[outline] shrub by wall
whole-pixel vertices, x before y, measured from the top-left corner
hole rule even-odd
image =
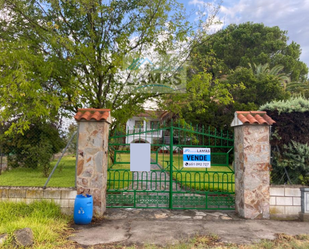
[[[279,184],[283,184],[287,183],[294,184],[302,184],[309,185],[309,178],[307,174],[309,173],[309,100],[301,97],[294,97],[289,100],[283,101],[275,101],[266,104],[260,107],[260,110],[265,110],[269,116],[277,122],[272,127],[272,134],[270,143],[272,147],[272,161],[273,171],[271,177],[272,183]]]

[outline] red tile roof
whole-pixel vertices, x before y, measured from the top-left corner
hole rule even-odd
[[[145,112],[137,114],[136,116],[139,117],[146,117],[161,118],[162,115],[166,113],[166,111],[157,111],[149,110],[145,110]]]
[[[273,119],[266,114],[266,111],[236,111],[237,118],[244,124],[251,124],[264,125],[262,124],[271,125],[275,123],[276,123]]]
[[[93,120],[93,119],[97,121],[106,120],[109,118],[110,113],[110,109],[101,109],[89,108],[86,108],[82,109],[78,109],[78,111],[74,117],[76,121],[86,120],[88,121]]]

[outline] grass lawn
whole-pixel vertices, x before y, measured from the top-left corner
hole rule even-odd
[[[36,186],[43,187],[48,177],[44,177],[41,168],[36,169],[22,168],[17,168],[9,171],[4,171],[0,177],[0,186]],[[70,155],[62,158],[60,163],[54,173],[50,181],[46,187],[75,187],[75,164],[76,160],[75,155]],[[51,162],[52,168],[56,165],[57,159]]]
[[[121,162],[126,162],[124,163],[130,162],[130,154],[128,153],[117,153],[116,156],[116,160],[113,165],[109,157],[109,168],[107,180],[107,188],[110,189],[114,189],[118,190],[125,189],[132,183],[132,178],[133,174],[130,170],[130,164],[121,164]]]
[[[28,227],[33,231],[34,239],[34,244],[32,248],[40,249],[47,248],[53,249],[68,248],[85,248],[84,246],[75,244],[67,239],[71,234],[73,230],[69,225],[72,220],[72,217],[61,214],[60,209],[57,205],[51,202],[43,201],[34,202],[28,205],[22,202],[17,203],[9,202],[0,202],[0,235],[7,233],[9,237],[4,244],[0,247],[6,249],[17,248],[13,246],[13,233],[14,231]],[[277,234],[276,240],[262,240],[261,242],[250,244],[233,244],[223,242],[215,233],[207,236],[203,236],[197,235],[193,238],[174,245],[166,245],[165,248],[170,249],[200,249],[204,248],[229,249],[281,249],[286,248],[305,249],[309,248],[309,235],[300,235],[292,236],[284,234]],[[102,248],[117,249],[121,248],[132,249],[160,249],[163,247],[146,244],[144,245],[134,246],[125,246],[121,244],[97,245],[90,248]]]
[[[204,191],[204,190],[217,191],[235,192],[234,176],[233,172],[229,167],[225,166],[213,166],[210,168],[183,168],[183,156],[175,154],[173,156],[173,179],[177,181],[181,185],[184,187],[192,188],[192,189]],[[169,171],[169,154],[158,154],[158,160],[159,164],[164,166]]]
[[[231,192],[235,192],[234,176],[233,171],[229,167],[225,166],[213,166],[207,169],[203,168],[183,168],[183,162],[182,155],[173,154],[173,162],[174,167],[173,171],[173,178],[180,184],[184,187],[188,187],[197,190],[226,191]],[[114,170],[109,170],[108,181],[108,185],[110,189],[124,189],[130,185],[132,178],[132,172],[130,172],[130,164],[120,164],[123,163],[128,163],[130,160],[130,154],[126,153],[120,153],[116,155],[116,162],[113,166],[110,160],[109,164]],[[170,158],[168,153],[159,153],[157,163],[163,168],[169,172],[169,160]],[[154,162],[156,159],[156,154],[152,154],[151,156]]]
[[[22,202],[17,203],[9,202],[0,202],[0,235],[6,233],[8,234],[9,238],[1,248],[17,248],[12,246],[13,236],[13,232],[16,230],[28,227],[33,231],[34,239],[34,244],[32,248],[75,248],[71,242],[67,240],[67,237],[72,230],[68,224],[72,219],[71,217],[61,214],[60,209],[56,204],[45,201],[38,201],[27,205]]]
[[[183,186],[198,190],[208,190],[217,191],[215,190],[234,192],[234,175],[228,167],[224,166],[214,166],[209,169],[193,168],[183,168],[182,155],[174,155],[173,159],[174,163],[174,167],[173,178],[179,182]],[[44,186],[44,185],[48,177],[43,177],[42,169],[17,168],[4,172],[0,177],[0,186]],[[112,166],[108,174],[108,183],[109,189],[126,189],[132,182],[132,178],[133,174],[130,170],[130,164],[124,164],[130,161],[130,153],[122,153],[116,155],[116,164],[112,165],[110,160],[108,165]],[[50,187],[75,187],[75,155],[70,155],[62,158],[62,159],[59,165],[47,186]],[[167,170],[169,170],[168,161],[169,163],[169,154],[160,153],[158,156],[158,163]],[[152,159],[156,161],[156,155],[152,153]],[[56,164],[57,160],[52,161],[52,167]]]

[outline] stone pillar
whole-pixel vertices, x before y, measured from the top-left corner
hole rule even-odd
[[[78,122],[78,156],[76,174],[76,178],[77,194],[89,194],[93,196],[94,216],[98,217],[103,216],[106,209],[106,198],[107,176],[108,150],[108,140],[109,128],[111,120],[109,109],[79,109],[74,119]]]
[[[275,122],[264,112],[251,112],[236,112],[232,125],[234,128],[234,146],[235,156],[234,160],[235,166],[235,177],[236,211],[240,217],[251,219],[269,218],[269,207],[270,195],[269,191],[270,179],[270,151],[269,136],[270,126]]]

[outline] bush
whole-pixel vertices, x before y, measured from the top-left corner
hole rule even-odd
[[[274,101],[260,107],[261,110],[266,110],[269,116],[276,121],[272,128],[273,132],[271,138],[272,154],[273,160],[272,162],[273,170],[271,175],[273,183],[278,183],[280,184],[288,182],[295,184],[309,184],[307,174],[309,171],[309,148],[308,144],[309,138],[309,100],[300,97],[296,97],[286,101]]]
[[[61,137],[57,128],[53,124],[47,123],[38,123],[31,125],[29,130],[25,131],[24,134],[13,134],[5,135],[2,140],[3,147],[4,153],[8,155],[8,165],[13,168],[20,167],[24,167],[36,169],[40,163],[43,167],[43,174],[46,175],[50,167],[49,163],[53,155],[61,150],[65,145],[65,141]],[[6,127],[7,130],[10,127]]]
[[[272,175],[278,177],[273,177],[273,183],[277,183],[279,184],[284,183],[290,181],[294,184],[298,184],[309,185],[309,179],[308,175],[309,169],[309,148],[308,144],[303,144],[296,142],[292,140],[291,142],[283,146],[283,151],[278,150],[273,150],[273,169]],[[283,180],[283,182],[279,181]]]

